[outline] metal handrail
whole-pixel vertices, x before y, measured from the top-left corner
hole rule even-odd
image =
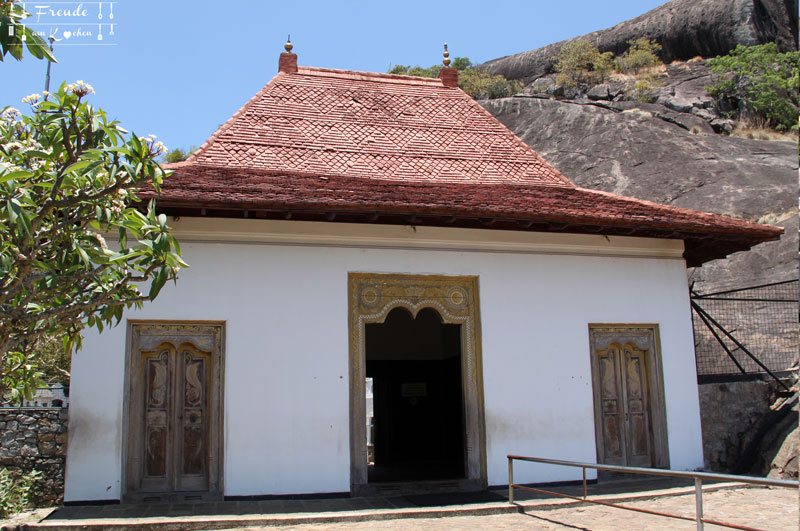
[[[762,531],[755,528],[703,518],[702,481],[729,481],[764,486],[771,486],[795,488],[800,487],[800,482],[793,480],[787,480],[702,472],[681,471],[612,465],[600,464],[522,456],[510,454],[508,458],[508,495],[509,503],[514,504],[514,488],[532,491],[617,508],[661,516],[685,520],[696,521],[698,531],[702,531],[705,523],[749,531]],[[693,479],[695,484],[695,493],[696,513],[694,518],[685,516],[631,507],[588,499],[586,473],[586,468],[613,472]],[[574,467],[580,467],[582,471],[583,498],[517,484],[513,482],[513,460]]]

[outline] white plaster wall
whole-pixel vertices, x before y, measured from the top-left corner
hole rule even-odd
[[[634,258],[452,250],[365,248],[244,243],[182,243],[189,269],[183,270],[177,286],[166,285],[158,299],[138,311],[125,312],[125,319],[218,320],[226,322],[224,488],[226,495],[249,495],[349,491],[349,439],[347,273],[353,271],[470,275],[479,275],[489,485],[507,483],[507,453],[595,462],[596,457],[587,323],[657,323],[660,327],[671,468],[691,469],[703,466],[691,323],[683,260],[671,258]],[[99,334],[87,332],[82,351],[73,358],[65,500],[119,499],[122,464],[122,422],[125,340],[125,323]],[[520,463],[515,474],[516,483],[579,479],[581,471]]]

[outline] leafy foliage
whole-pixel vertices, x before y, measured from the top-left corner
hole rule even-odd
[[[472,97],[476,99],[491,99],[509,97],[519,92],[523,89],[523,85],[516,81],[509,81],[504,77],[500,75],[491,75],[487,73],[479,71],[473,68],[470,68],[459,72],[459,87]]]
[[[52,62],[57,62],[53,56],[46,41],[32,29],[20,22],[31,15],[20,4],[18,0],[0,0],[0,51],[0,61],[3,61],[5,55],[9,54],[17,60],[22,60],[24,47],[35,57],[39,59],[46,59]]]
[[[714,75],[714,85],[706,88],[717,101],[722,110],[729,109],[756,124],[772,127],[779,131],[793,130],[797,127],[798,113],[800,106],[800,69],[798,65],[800,54],[796,52],[779,53],[775,43],[767,43],[762,45],[750,46],[739,45],[725,56],[719,56],[708,61]]]
[[[62,84],[56,92],[41,96],[34,94],[22,100],[32,106],[29,116],[7,106],[0,115],[0,379],[0,387],[17,390],[16,398],[29,397],[43,374],[36,369],[36,354],[50,338],[62,338],[64,350],[80,345],[80,332],[86,325],[101,330],[107,325],[119,322],[124,309],[155,298],[167,280],[176,279],[179,268],[186,265],[180,257],[180,246],[171,234],[165,214],[156,215],[153,201],[141,211],[131,205],[138,203],[135,191],[146,184],[158,191],[165,173],[156,160],[166,149],[155,138],[130,135],[117,122],[108,120],[104,111],[90,106],[85,99],[94,89],[81,81],[70,85]],[[149,292],[141,293],[138,285],[150,282]],[[112,233],[117,242],[109,247],[105,238]]]
[[[47,385],[58,383],[68,386],[69,384],[71,357],[71,351],[64,348],[63,341],[59,338],[46,336],[36,342],[31,350],[32,356],[35,360],[36,370],[42,373],[40,377]]]
[[[40,471],[32,471],[31,473],[16,477],[7,469],[3,468],[0,471],[0,517],[7,517],[12,514],[20,512],[24,510],[31,505],[31,496],[33,488],[36,482],[41,476]]]
[[[515,81],[509,81],[500,75],[492,75],[476,70],[468,57],[457,57],[452,60],[451,66],[459,71],[459,87],[470,96],[476,99],[490,99],[508,97],[522,90],[522,84]],[[397,65],[388,71],[393,74],[410,75],[425,77],[438,77],[442,65],[434,65],[425,69],[418,65],[413,67],[406,65]]]
[[[457,57],[452,60],[451,66],[457,70],[461,71],[473,68],[474,66],[469,58],[463,57]]]
[[[196,150],[196,146],[191,146],[189,149],[185,150],[178,148],[173,149],[168,151],[163,158],[165,163],[174,163],[183,161],[187,158]]]
[[[427,68],[424,68],[418,65],[414,66],[406,65],[396,65],[387,72],[393,74],[426,77],[432,78],[437,77],[442,67],[441,65],[434,65]]]
[[[631,90],[627,94],[637,101],[646,102],[653,102],[655,99],[650,92],[658,85],[653,76],[647,75],[641,75],[637,77]]]
[[[579,40],[564,45],[557,56],[553,57],[555,71],[559,73],[556,80],[559,84],[567,86],[574,86],[582,84],[591,84],[603,82],[612,69],[613,63],[613,53],[609,52],[600,53],[596,46],[587,40]]]
[[[656,66],[663,63],[657,54],[661,51],[661,45],[646,38],[639,38],[634,40],[628,41],[629,48],[623,55],[616,58],[614,62],[617,70],[624,73],[630,73],[637,74],[643,69]]]

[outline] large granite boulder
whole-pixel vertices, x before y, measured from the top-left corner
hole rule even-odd
[[[797,170],[798,158],[796,142],[763,141],[715,134],[705,121],[693,114],[674,111],[663,105],[632,102],[594,102],[588,99],[567,101],[519,96],[481,102],[483,106],[577,185],[678,206],[782,225],[788,229],[780,241],[760,245],[750,252],[740,253],[727,260],[712,262],[692,272],[692,280],[700,283],[698,291],[708,291],[719,286],[746,285],[797,278],[797,205],[798,191]]]
[[[488,61],[478,67],[482,70],[527,84],[552,71],[552,60],[565,44],[582,39],[591,41],[602,51],[610,51],[616,54],[624,53],[629,40],[644,37],[655,40],[662,45],[661,59],[666,62],[689,59],[696,56],[709,57],[725,54],[739,44],[748,45],[776,42],[781,51],[798,50],[798,0],[672,0],[644,14],[610,28],[559,42],[540,48]]]

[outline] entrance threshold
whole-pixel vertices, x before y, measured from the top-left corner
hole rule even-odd
[[[482,479],[445,479],[441,480],[412,481],[371,483],[359,485],[353,485],[351,489],[351,497],[369,497],[401,496],[417,494],[433,494],[483,491],[488,489],[487,485]]]

